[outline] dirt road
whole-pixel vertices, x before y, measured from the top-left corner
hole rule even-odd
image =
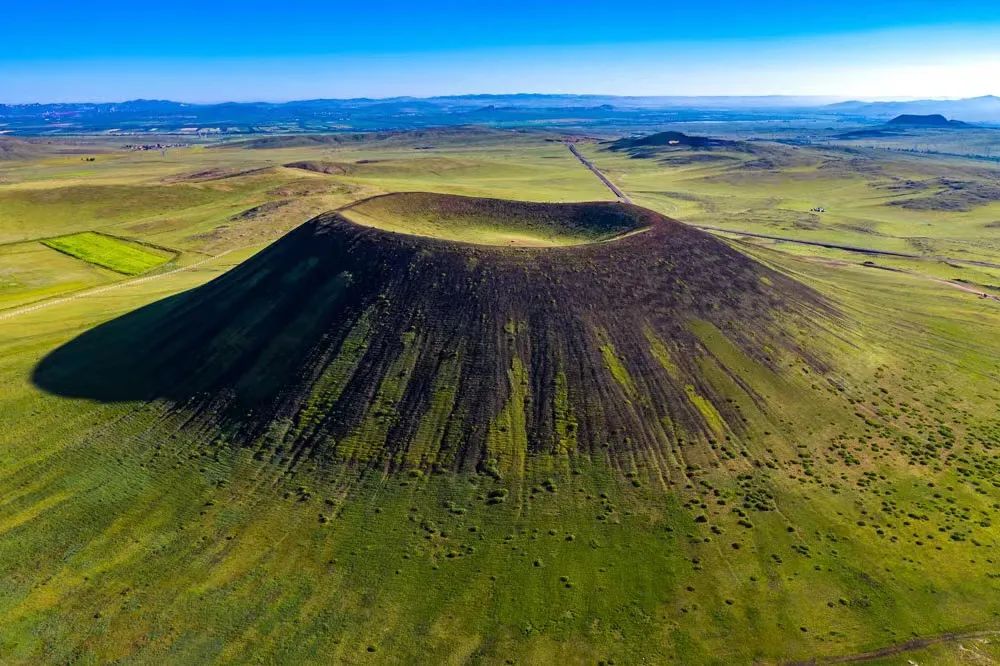
[[[745,236],[840,250],[872,255],[892,256],[911,259],[943,261],[973,265],[996,269],[1000,268],[1000,264],[991,262],[942,256],[929,256],[827,242],[805,240],[774,235],[740,230],[734,230],[715,226],[691,224],[690,226],[705,230],[728,233]],[[568,149],[613,192],[618,199],[626,203],[632,203],[630,198],[619,188],[589,160],[580,153],[574,144],[566,143]]]
[[[691,224],[691,226],[707,231],[726,233],[743,236],[846,251],[875,256],[886,256],[922,260],[941,261],[960,263],[991,268],[1000,268],[1000,264],[982,261],[939,256],[929,256],[819,241],[812,241],[739,230],[733,230],[715,226]],[[589,160],[580,153],[574,144],[566,143],[567,147],[580,162],[592,172],[623,202],[632,203],[629,197],[621,190]],[[910,271],[900,271],[908,274],[927,279],[988,299],[1000,302],[1000,297],[982,291],[959,282],[927,276]]]
[[[693,224],[689,225],[703,230],[721,232],[750,237],[760,238],[811,246],[842,250],[852,252],[873,255],[891,256],[903,258],[922,260],[941,261],[966,264],[991,268],[1000,268],[1000,264],[983,261],[941,256],[929,256],[885,250],[820,241],[812,241],[754,232],[735,230],[713,226]]]
[[[568,142],[566,145],[572,154],[586,167],[595,174],[610,191],[621,201],[625,203],[631,203],[631,199],[613,183],[589,160],[580,153],[574,144]]]
[[[900,655],[942,643],[952,643],[960,641],[992,638],[998,636],[1000,632],[992,630],[961,633],[948,633],[936,636],[915,639],[902,643],[862,653],[803,661],[790,662],[786,666],[816,666],[828,664],[862,663],[897,655]]]

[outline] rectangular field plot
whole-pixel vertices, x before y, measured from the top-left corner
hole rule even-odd
[[[58,251],[104,268],[127,275],[136,275],[152,269],[172,259],[176,254],[169,251],[105,235],[96,232],[89,231],[43,240],[43,244]]]

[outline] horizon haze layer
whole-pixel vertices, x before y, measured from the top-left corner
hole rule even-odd
[[[990,96],[953,100],[922,100],[871,102],[795,96],[717,96],[711,97],[530,94],[502,95],[477,94],[454,96],[296,100],[282,103],[256,102],[229,102],[218,104],[194,104],[164,100],[133,100],[124,102],[0,105],[0,134],[33,136],[85,134],[135,135],[142,134],[229,135],[385,131],[468,125],[512,129],[558,129],[604,134],[619,132],[643,132],[674,126],[710,133],[718,131],[719,121],[742,123],[749,136],[770,135],[783,124],[792,123],[822,134],[838,133],[885,121],[899,115],[938,115],[968,123],[1000,125],[1000,97]]]

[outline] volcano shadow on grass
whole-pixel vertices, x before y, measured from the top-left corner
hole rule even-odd
[[[175,399],[184,399],[178,390],[170,391],[171,379],[157,363],[157,355],[151,346],[148,331],[169,317],[170,313],[182,307],[184,302],[192,297],[189,293],[182,293],[151,304],[90,329],[47,355],[34,369],[32,379],[36,386],[50,393],[69,397],[93,399],[103,402],[150,400],[170,394]]]
[[[354,278],[336,257],[328,257],[310,229],[299,228],[246,263],[201,287],[161,300],[93,328],[50,353],[34,369],[32,379],[41,389],[59,395],[110,402],[164,399],[183,404],[194,398],[230,395],[244,412],[272,404],[284,388],[294,383],[313,347],[337,318],[350,318],[358,297],[372,292],[348,288]],[[365,280],[377,290],[378,275],[368,275]]]

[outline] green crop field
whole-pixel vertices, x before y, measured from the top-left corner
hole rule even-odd
[[[41,242],[48,247],[92,264],[126,275],[136,275],[150,270],[170,260],[172,254],[164,250],[93,232],[83,232],[69,235],[46,239]]]
[[[171,149],[164,154],[123,151],[114,140],[92,140],[92,163],[72,141],[0,166],[0,663],[638,663],[773,664],[860,656],[874,663],[992,663],[1000,656],[1000,300],[1000,241],[1000,203],[988,193],[1000,170],[973,159],[752,142],[749,149],[678,150],[636,159],[596,141],[577,144],[636,204],[685,222],[729,230],[709,236],[641,211],[621,217],[607,188],[549,133],[455,130],[321,143],[284,136]],[[915,256],[889,256],[795,243],[811,239]],[[605,202],[591,207],[538,206],[511,202]]]

